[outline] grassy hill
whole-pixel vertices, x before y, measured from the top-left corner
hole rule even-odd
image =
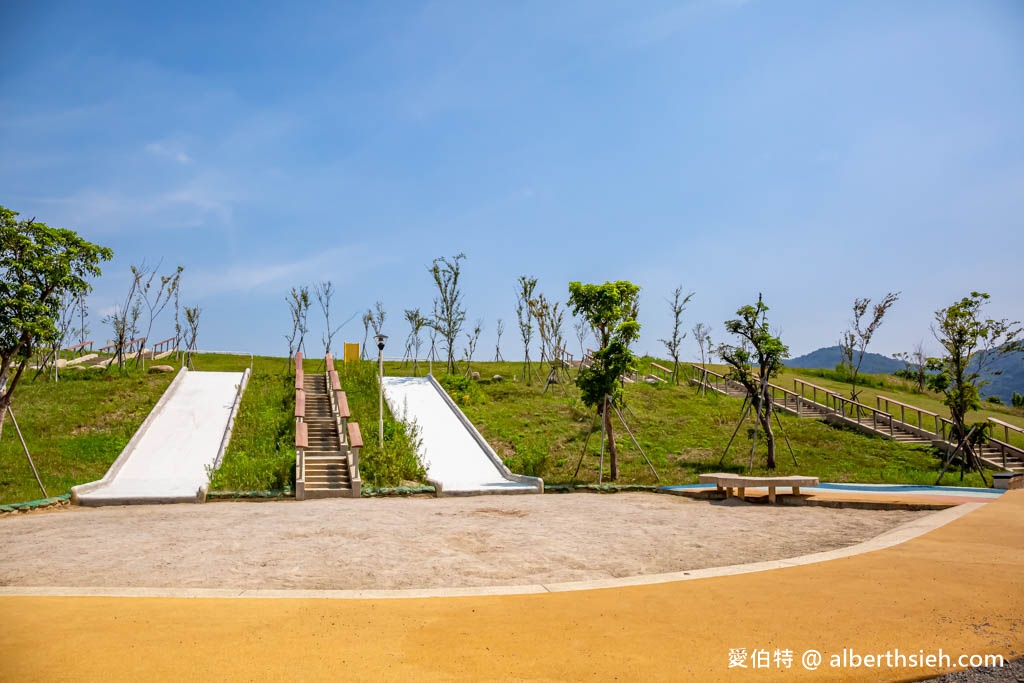
[[[115,370],[64,371],[58,384],[44,377],[21,382],[14,395],[13,409],[43,483],[50,496],[68,493],[72,486],[101,478],[149,413],[172,379],[174,374],[145,374],[140,370],[130,369],[123,374]],[[42,498],[42,494],[33,476],[14,428],[8,416],[0,443],[0,505]]]
[[[15,397],[14,410],[50,495],[67,493],[71,486],[102,477],[172,379],[171,374],[151,375],[132,370],[126,373],[87,371],[64,374],[59,385],[44,379],[23,383]],[[478,383],[463,379],[463,371],[441,382],[513,471],[542,476],[548,483],[597,482],[599,430],[592,437],[578,476],[574,476],[593,417],[570,380],[542,392],[545,372],[526,385],[521,363],[477,363],[472,366],[484,379]],[[660,483],[689,483],[708,470],[744,471],[750,458],[751,432],[742,428],[724,465],[718,463],[740,415],[741,400],[710,394],[703,396],[685,384],[652,386],[643,383],[626,386],[626,420],[661,477]],[[939,457],[927,446],[899,444],[810,420],[781,415],[777,474],[798,473],[815,475],[829,481],[932,484],[940,467]],[[235,490],[274,489],[291,483],[294,461],[293,390],[284,358],[253,358],[253,372],[223,466],[214,479],[214,488]],[[385,416],[385,449],[379,447],[375,428],[377,385],[372,361],[345,369],[339,362],[354,418],[362,423],[366,444],[361,465],[365,486],[381,486],[420,481],[423,474],[413,456],[413,438],[388,412]],[[0,440],[0,504],[41,497],[9,421]],[[888,375],[864,375],[862,401],[873,406],[880,395],[946,415],[939,396],[912,393],[910,384]],[[657,483],[638,450],[616,419],[616,441],[620,449],[620,483]],[[774,382],[791,390],[794,380],[807,381],[846,395],[850,388],[827,370],[786,369]],[[241,370],[250,365],[249,357],[210,355],[196,358],[197,370]],[[971,419],[993,417],[1024,427],[1024,410],[988,404]],[[763,436],[755,449],[754,472],[765,473]],[[411,375],[411,365],[386,363],[388,375]],[[322,371],[322,360],[305,360],[306,372]],[[963,483],[980,486],[982,480],[973,474]],[[794,464],[784,438],[788,436],[798,462]],[[944,484],[959,484],[958,477],[946,477]]]

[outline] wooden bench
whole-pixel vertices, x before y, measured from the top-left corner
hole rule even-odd
[[[700,483],[713,483],[719,491],[724,490],[727,497],[734,495],[742,500],[745,498],[745,489],[751,487],[767,487],[769,492],[769,501],[774,504],[776,500],[776,487],[791,487],[793,495],[798,495],[801,487],[818,486],[820,482],[817,477],[800,476],[796,475],[775,477],[767,477],[745,476],[729,473],[714,473],[712,474],[699,474]]]

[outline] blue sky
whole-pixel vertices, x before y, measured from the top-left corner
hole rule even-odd
[[[696,291],[684,323],[709,322],[714,340],[723,341],[722,322],[763,291],[775,326],[795,355],[834,343],[848,322],[853,298],[904,292],[871,347],[888,355],[930,338],[931,313],[975,289],[992,293],[989,315],[1024,320],[1021,268],[1024,230],[1024,2],[773,2],[766,0],[686,0],[678,2],[103,3],[11,2],[0,4],[0,204],[48,223],[71,228],[117,252],[91,297],[94,339],[111,336],[98,319],[124,295],[130,263],[184,264],[183,300],[203,308],[200,347],[284,354],[289,318],[284,298],[291,286],[331,279],[340,291],[334,307],[344,318],[381,300],[389,314],[384,332],[404,339],[403,308],[430,309],[433,293],[427,267],[434,257],[465,252],[464,279],[469,322],[484,318],[483,355],[493,355],[495,322],[505,320],[504,356],[522,357],[514,322],[515,278],[534,274],[548,298],[566,300],[569,280],[631,279],[642,286],[640,351],[658,351],[671,323],[666,299],[676,284]],[[321,323],[313,309],[309,352],[318,353]],[[340,336],[362,340],[357,319]]]

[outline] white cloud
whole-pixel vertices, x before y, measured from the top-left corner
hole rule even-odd
[[[201,297],[256,290],[279,289],[283,292],[288,288],[301,284],[307,284],[311,287],[318,282],[330,279],[336,286],[356,280],[359,276],[384,264],[395,262],[396,258],[374,253],[365,244],[330,249],[305,258],[282,262],[251,262],[214,270],[195,270],[187,289]]]
[[[183,148],[175,143],[158,141],[149,143],[145,147],[145,151],[158,157],[170,159],[180,164],[186,165],[192,163],[192,159]]]

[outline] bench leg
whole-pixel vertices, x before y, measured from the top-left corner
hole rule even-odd
[[[794,495],[799,495],[800,493],[800,487],[798,486],[792,486],[792,491]]]
[[[738,487],[737,489],[737,493],[738,497],[742,500],[745,500],[745,487]]]
[[[772,505],[776,503],[776,486],[769,486],[769,501]]]

